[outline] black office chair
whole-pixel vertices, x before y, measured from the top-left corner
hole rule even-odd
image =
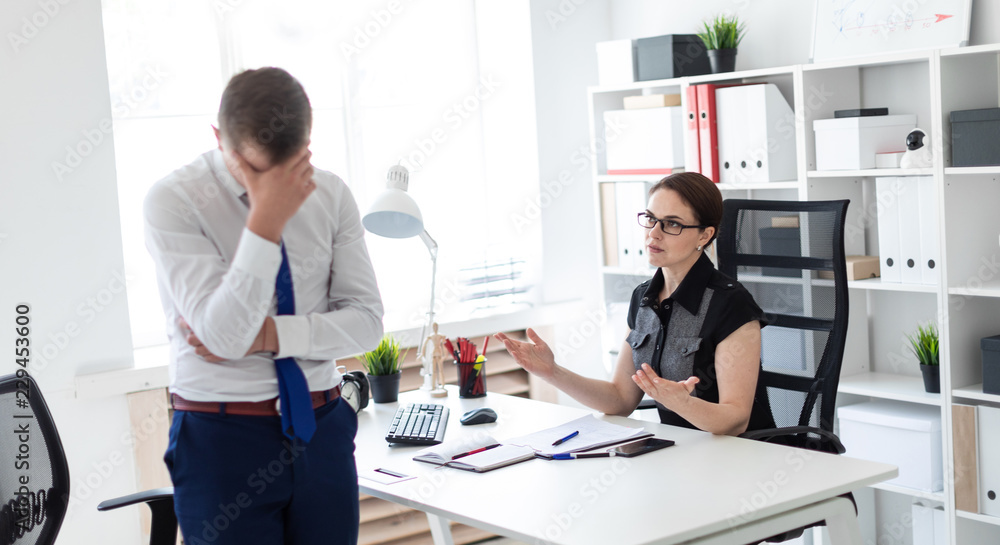
[[[842,455],[846,450],[833,431],[836,396],[848,325],[848,294],[844,240],[845,216],[849,201],[771,201],[730,199],[725,201],[717,248],[719,270],[741,282],[751,293],[765,313],[767,325],[762,331],[762,370],[758,382],[758,392],[766,391],[776,429],[747,430],[741,437]],[[782,541],[801,535],[803,528],[768,540]]]
[[[848,324],[848,297],[844,245],[844,224],[848,201],[771,201],[728,199],[725,203],[717,250],[720,271],[740,281],[751,293],[764,311],[768,325],[762,332],[762,372],[758,382],[766,389],[777,430],[748,430],[744,437],[841,454],[844,448],[833,432],[836,396]],[[830,278],[818,278],[823,271]]]
[[[0,444],[0,545],[23,544],[47,545],[54,543],[68,508],[69,490],[69,472],[66,457],[55,425],[37,383],[27,374],[22,377],[11,375],[0,377],[0,419],[4,424],[4,437]]]

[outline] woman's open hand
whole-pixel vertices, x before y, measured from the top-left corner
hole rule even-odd
[[[553,353],[549,346],[529,327],[526,332],[530,342],[523,342],[512,339],[503,333],[496,333],[493,337],[504,343],[505,347],[519,365],[529,372],[541,378],[546,379],[550,378],[555,371],[556,367]]]
[[[643,363],[640,370],[636,371],[632,376],[633,381],[638,385],[640,389],[656,401],[668,408],[676,412],[675,408],[690,400],[690,396],[699,380],[698,378],[693,376],[683,381],[678,382],[663,378],[658,376],[648,363]]]

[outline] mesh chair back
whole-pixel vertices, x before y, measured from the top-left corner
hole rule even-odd
[[[832,432],[836,395],[848,324],[848,298],[844,249],[844,223],[848,201],[771,201],[731,199],[725,201],[718,245],[719,270],[741,282],[750,292],[763,310],[768,325],[762,331],[762,363],[761,386],[766,387],[772,413],[777,427],[810,426]]]
[[[69,473],[66,458],[55,426],[37,384],[27,374],[24,379],[10,374],[0,378],[0,419],[3,438],[0,442],[0,531],[0,545],[53,544],[66,513],[69,494]]]

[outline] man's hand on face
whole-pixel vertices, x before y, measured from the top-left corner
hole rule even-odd
[[[297,153],[281,163],[271,165],[263,169],[253,166],[239,151],[229,150],[223,154],[228,168],[247,191],[250,203],[250,211],[247,221],[247,227],[256,234],[278,244],[285,225],[316,187],[312,180],[313,168],[309,161],[312,155],[307,146]]]

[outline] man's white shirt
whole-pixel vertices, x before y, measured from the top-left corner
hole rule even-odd
[[[171,346],[170,391],[193,401],[258,401],[279,396],[274,358],[295,357],[305,374],[311,391],[330,389],[341,381],[332,360],[371,350],[383,335],[383,307],[364,239],[358,207],[345,182],[335,175],[315,168],[313,179],[317,187],[286,225],[282,235],[292,273],[296,315],[276,316],[275,282],[282,259],[280,247],[245,228],[248,211],[246,191],[230,174],[219,150],[212,150],[155,183],[144,202],[145,240],[157,268],[157,280]],[[277,355],[255,354],[244,357],[268,315],[274,318],[281,352]],[[227,361],[212,364],[195,353],[178,321],[182,316],[209,351]]]

